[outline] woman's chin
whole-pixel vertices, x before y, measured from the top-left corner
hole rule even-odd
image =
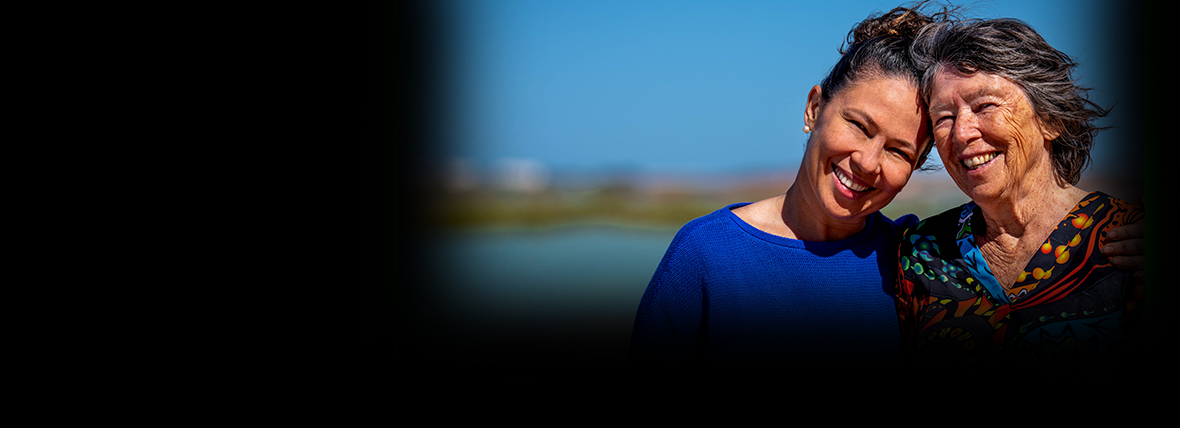
[[[968,197],[972,200],[978,200],[977,197],[986,200],[993,195],[991,183],[985,180],[981,180],[977,177],[971,177],[956,174],[952,176],[958,188]]]
[[[877,188],[871,188],[866,191],[857,192],[842,185],[837,181],[834,185],[832,193],[823,198],[825,207],[829,216],[842,220],[862,220],[873,213],[878,211],[892,200],[896,193],[886,199],[887,191]]]
[[[960,189],[971,199],[977,201],[982,200],[987,201],[1000,196],[1009,183],[1009,178],[1003,169],[997,167],[998,162],[994,160],[986,164],[973,169],[968,169],[959,165],[952,175],[952,177]]]
[[[976,202],[989,202],[999,199],[1003,194],[1003,189],[997,188],[1000,186],[993,186],[985,183],[969,186],[960,186],[967,197]]]

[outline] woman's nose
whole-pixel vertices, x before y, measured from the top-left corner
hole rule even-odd
[[[861,149],[854,152],[851,157],[853,165],[861,171],[859,172],[874,174],[879,173],[881,156],[883,156],[884,148],[883,142],[873,141],[873,144],[869,144]]]
[[[950,137],[953,143],[964,144],[980,136],[975,115],[968,112],[957,115],[955,119]]]

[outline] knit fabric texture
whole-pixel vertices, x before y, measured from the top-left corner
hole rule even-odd
[[[917,218],[909,214],[895,222],[877,212],[867,218],[864,230],[844,240],[824,242],[794,240],[766,233],[741,220],[731,210],[748,204],[739,202],[687,223],[675,236],[643,295],[635,321],[631,344],[633,362],[644,364],[686,363],[690,364],[810,362],[870,362],[875,365],[893,364],[900,353],[900,333],[893,293],[896,276],[899,228],[917,223]]]

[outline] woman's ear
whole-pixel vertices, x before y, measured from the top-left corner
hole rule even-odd
[[[816,84],[809,92],[805,109],[804,124],[814,130],[818,119],[819,110],[822,102],[822,90],[820,86]]]
[[[1044,120],[1038,120],[1042,136],[1046,142],[1052,141],[1060,136],[1060,132],[1053,125],[1048,122]]]

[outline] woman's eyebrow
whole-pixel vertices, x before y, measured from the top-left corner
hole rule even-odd
[[[864,111],[854,107],[850,107],[847,111],[864,121],[866,127],[876,132],[880,130],[880,128],[870,115]],[[909,140],[898,138],[889,138],[889,140],[893,141],[916,148],[917,144]]]
[[[992,96],[999,92],[998,88],[994,88],[990,86],[984,86],[973,91],[967,94],[965,98],[966,101],[972,101],[985,96]]]
[[[857,117],[866,122],[866,126],[874,129],[879,129],[879,127],[872,117],[872,116],[867,113],[866,112],[855,107],[851,107],[847,110],[852,113]]]
[[[963,97],[964,100],[969,102],[985,96],[999,96],[995,94],[999,91],[991,86],[983,86],[985,87],[978,88],[967,94]],[[929,112],[939,111],[952,110],[953,103],[949,102],[944,102],[936,104],[929,107]]]

